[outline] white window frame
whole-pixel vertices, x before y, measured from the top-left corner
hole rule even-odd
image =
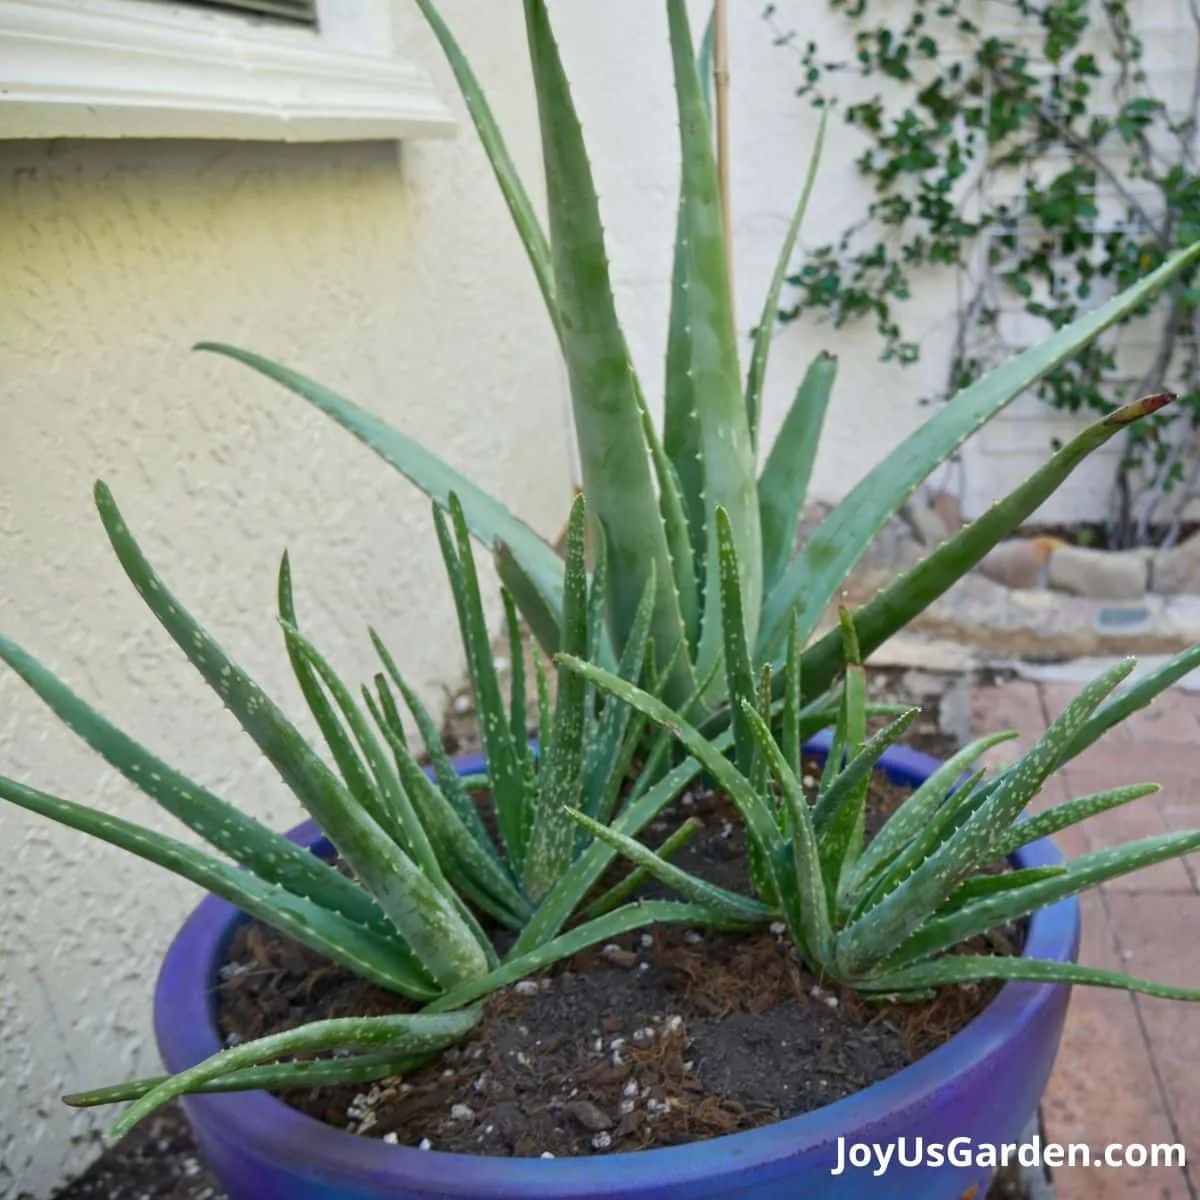
[[[456,123],[421,67],[394,54],[389,0],[317,0],[318,28],[259,18],[252,14],[138,0],[0,0],[0,138],[212,138],[302,142],[404,139],[452,135]]]

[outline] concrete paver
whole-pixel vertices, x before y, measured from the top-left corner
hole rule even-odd
[[[1200,1006],[1092,988],[1074,989],[1062,1045],[1043,1105],[1046,1139],[1060,1143],[1084,1142],[1096,1149],[1115,1142],[1127,1144],[1184,1143],[1190,1167],[1060,1168],[1053,1173],[1057,1200],[1193,1200],[1200,1198]],[[1094,817],[1057,837],[1068,858],[1140,837],[1200,827],[1200,696],[1175,690],[1118,727],[1053,778],[1034,809],[1129,783],[1160,782],[1163,791]],[[1200,988],[1200,854],[1186,860],[1163,863],[1097,888],[1082,897],[1084,932],[1080,963]],[[1073,684],[1019,681],[976,687],[971,699],[976,734],[1013,727],[1021,734],[1020,740],[993,752],[997,766],[1013,758],[1011,747],[1027,748],[1080,689]]]

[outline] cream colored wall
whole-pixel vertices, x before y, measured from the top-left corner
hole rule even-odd
[[[89,500],[93,479],[105,478],[164,578],[269,690],[300,712],[273,618],[275,569],[283,547],[291,549],[302,619],[350,678],[366,678],[373,665],[365,626],[377,622],[432,705],[463,666],[425,501],[365,448],[287,394],[229,362],[188,351],[203,336],[234,341],[299,366],[423,439],[551,536],[559,529],[568,497],[562,375],[542,305],[478,145],[467,131],[455,141],[390,145],[304,147],[222,144],[0,144],[0,629],[39,656],[78,692],[165,757],[277,827],[296,822],[300,809],[138,601],[109,550]],[[112,1113],[72,1114],[57,1100],[62,1091],[129,1078],[157,1068],[150,1037],[151,983],[169,935],[200,893],[156,869],[0,803],[0,1196],[44,1196],[97,1153]],[[0,772],[164,829],[173,825],[61,728],[8,669],[0,669]],[[486,80],[521,164],[532,173],[538,159],[518,8],[450,0],[444,3]],[[404,47],[434,73],[444,97],[461,111],[438,51],[404,4],[397,11]]]

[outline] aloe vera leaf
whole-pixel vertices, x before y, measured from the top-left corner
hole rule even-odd
[[[423,1057],[398,1057],[389,1050],[344,1058],[303,1060],[282,1064],[248,1067],[198,1085],[191,1090],[192,1094],[206,1094],[253,1090],[273,1091],[277,1089],[326,1087],[388,1078],[406,1073],[424,1061]],[[136,1100],[166,1082],[171,1076],[161,1075],[63,1096],[62,1101],[70,1107],[84,1108]]]
[[[754,332],[752,353],[745,387],[745,403],[752,440],[757,444],[764,385],[773,332],[777,321],[781,293],[815,182],[824,143],[828,119],[828,107],[822,112],[802,191],[778,255],[758,325]],[[825,405],[820,402],[818,414],[814,412],[816,430],[811,437],[812,447],[803,451],[796,461],[794,469],[802,479],[800,486],[800,504],[795,511],[797,518],[802,505]],[[788,536],[794,537],[796,523],[794,519]],[[766,562],[766,537],[764,528],[764,566]],[[799,444],[806,447],[808,439],[802,439]],[[829,357],[823,354],[816,362]]]
[[[1171,397],[1159,395],[1132,402],[1087,427],[1012,492],[886,588],[855,614],[855,623],[864,653],[868,655],[932,603],[1043,503],[1086,457],[1134,422],[1166,405]],[[829,680],[840,665],[840,647],[836,638],[826,636],[809,649],[805,657],[806,676],[815,680],[815,687]]]
[[[549,654],[557,653],[560,647],[562,613],[561,608],[561,590],[553,597],[547,597],[536,579],[526,572],[522,564],[504,541],[498,541],[495,546],[494,563],[502,584],[513,597],[525,621],[540,646]]]
[[[931,917],[891,955],[881,969],[889,971],[930,956],[993,928],[1118,877],[1200,849],[1200,830],[1183,833],[1157,835],[1085,855],[1069,863],[1065,870],[1053,877],[1029,883],[1023,887],[984,897],[949,914]]]
[[[419,766],[410,749],[390,722],[384,721],[380,726],[394,756],[401,783],[419,817],[453,889],[510,927],[519,928],[531,913],[532,907],[516,886],[505,865],[475,839],[448,799]]]
[[[819,847],[809,805],[802,792],[798,778],[791,770],[764,720],[756,713],[751,713],[751,726],[783,796],[787,828],[791,835],[791,869],[787,876],[780,870],[775,871],[784,910],[792,915],[789,922],[801,935],[800,940],[817,965],[830,962],[833,950],[833,937],[827,887],[822,875]]]
[[[466,56],[432,0],[417,0],[418,6],[442,48],[467,107],[469,114],[528,256],[552,322],[561,341],[561,320],[555,297],[555,281],[549,243],[529,196],[521,180],[485,94]]]
[[[967,983],[991,979],[1097,986],[1139,993],[1165,999],[1192,1001],[1200,1000],[1200,990],[1154,982],[1114,971],[1089,967],[1067,962],[1057,962],[1002,955],[980,956],[957,955],[929,963],[917,964],[856,985],[860,990],[888,993],[920,992],[939,985]]]
[[[736,766],[742,774],[749,777],[754,761],[756,743],[743,705],[748,705],[753,709],[756,697],[746,627],[737,551],[730,522],[724,509],[719,507],[716,511],[717,541],[717,557],[719,568],[721,625],[723,633],[725,673],[734,739]]]
[[[541,900],[572,862],[576,831],[567,809],[576,807],[581,789],[585,692],[583,679],[560,669],[550,746],[543,748],[544,759],[533,809],[533,823],[524,864],[523,890],[534,903]],[[589,610],[584,543],[585,504],[581,495],[573,505],[566,540],[563,645],[572,654],[587,654]]]
[[[865,973],[907,939],[950,894],[970,869],[989,861],[1023,808],[1057,765],[1059,755],[1104,698],[1133,669],[1133,659],[1125,659],[1089,683],[1054,722],[1020,762],[997,781],[982,805],[927,859],[909,877],[876,906],[842,931],[838,938],[837,957],[844,976],[852,978]]]
[[[1007,856],[1023,846],[1052,835],[1069,826],[1097,814],[1124,805],[1160,790],[1157,784],[1140,784],[1108,790],[1073,799],[1053,807],[1029,819],[1019,822],[997,848],[999,855]]]
[[[105,530],[122,567],[154,615],[280,773],[437,982],[445,987],[486,969],[486,955],[451,903],[379,825],[366,813],[271,700],[188,613],[152,570],[130,533],[104,483],[96,483],[96,502]]]
[[[626,754],[622,753],[630,718],[628,707],[610,698],[583,751],[583,795],[587,814],[605,820],[600,814],[610,795],[615,800],[614,787],[619,790],[633,750]],[[648,643],[648,634],[653,610],[655,583],[651,567],[628,640],[616,672],[623,678],[637,682],[642,672]],[[617,768],[624,762],[621,774]]]
[[[0,658],[8,664],[67,726],[134,785],[215,848],[268,883],[272,883],[386,937],[390,935],[392,927],[371,897],[354,883],[329,867],[307,851],[196,783],[149,752],[88,705],[22,648],[0,635]]]
[[[312,404],[364,443],[434,501],[445,506],[452,492],[458,496],[468,525],[476,537],[494,552],[500,542],[535,583],[553,612],[561,609],[561,561],[553,549],[523,522],[464,475],[407,436],[359,406],[300,373],[250,351],[215,342],[201,342],[195,348],[229,357],[263,374]]]
[[[556,288],[583,480],[593,528],[608,538],[609,589],[607,618],[615,653],[619,653],[629,635],[647,564],[653,561],[658,581],[654,629],[660,656],[684,633],[637,400],[638,395],[626,342],[616,314],[597,199],[579,122],[543,0],[525,0],[526,25],[540,120]]]
[[[797,777],[801,776],[803,738],[801,734],[802,692],[802,671],[801,658],[803,647],[800,639],[798,621],[794,616],[789,636],[788,647],[784,670],[784,691],[782,719],[782,748],[786,763]]]
[[[685,900],[704,906],[732,921],[750,925],[767,923],[774,914],[773,910],[753,899],[706,882],[673,865],[639,842],[597,822],[577,810],[568,810],[571,817],[596,838],[608,844],[625,858],[680,894]]]
[[[445,883],[443,872],[422,825],[400,780],[382,745],[356,703],[349,689],[335,673],[325,657],[293,626],[281,622],[290,653],[300,656],[333,698],[357,743],[374,783],[374,794],[381,798],[387,821],[378,823],[390,833],[394,830],[399,845],[436,886],[443,887]]]
[[[394,933],[390,938],[228,864],[186,844],[119,818],[0,777],[0,798],[142,858],[196,884],[382,986],[419,1000],[432,999],[439,990],[413,954]]]
[[[493,657],[478,579],[461,506],[451,494],[449,525],[445,513],[435,506],[434,521],[467,654],[469,672],[481,738],[488,769],[500,837],[510,864],[518,872],[524,860],[523,816],[526,786],[523,760],[513,740]]]
[[[651,878],[650,873],[643,867],[638,866],[629,871],[627,875],[607,890],[586,908],[585,917],[595,918],[612,910],[630,897]],[[669,862],[674,855],[687,844],[702,827],[702,823],[697,817],[689,817],[668,836],[654,851],[659,859]]]
[[[192,1068],[168,1077],[166,1081],[134,1102],[113,1125],[113,1137],[121,1137],[155,1109],[205,1083],[244,1068],[260,1065],[287,1055],[351,1049],[370,1050],[384,1046],[405,1057],[439,1050],[462,1038],[479,1020],[480,1013],[474,1009],[437,1015],[429,1013],[331,1019],[315,1022],[222,1050]]]
[[[772,658],[786,636],[790,611],[799,604],[805,638],[810,635],[819,617],[871,540],[926,476],[997,412],[1146,299],[1200,254],[1200,241],[1169,259],[1152,274],[1037,345],[1033,346],[958,393],[866,475],[829,515],[766,598],[759,645],[762,656]],[[870,642],[859,625],[865,646]]]
[[[714,148],[704,103],[684,0],[666,0],[681,141],[681,237],[678,248],[684,263],[680,284],[686,282],[686,321],[682,333],[690,342],[687,352],[691,416],[696,424],[703,494],[705,582],[698,673],[703,674],[722,646],[719,612],[720,570],[717,559],[716,509],[726,510],[737,549],[748,640],[755,642],[762,596],[761,535],[755,474],[755,456],[742,390]],[[678,460],[671,456],[684,487],[688,486]]]
[[[796,393],[758,481],[757,488],[762,530],[764,589],[768,594],[779,582],[793,556],[799,520],[803,509],[837,370],[837,358],[823,351],[810,365]]]
[[[631,903],[568,931],[519,955],[515,948],[501,966],[483,979],[466,983],[445,994],[424,1009],[426,1013],[449,1011],[470,1003],[479,997],[571,956],[599,942],[606,942],[627,932],[653,924],[686,924],[724,928],[730,925],[713,911],[691,903],[674,901],[640,901]]]
[[[867,848],[854,868],[854,883],[865,880],[908,845],[926,826],[927,822],[962,776],[980,757],[994,746],[1013,739],[1018,735],[1014,732],[1005,731],[980,738],[957,752],[941,765],[911,794],[888,820]]]
[[[1172,657],[1168,661],[1120,691],[1097,710],[1088,720],[1064,750],[1059,765],[1069,762],[1093,744],[1105,733],[1133,713],[1148,705],[1163,691],[1200,666],[1200,642]]]
[[[658,488],[660,513],[666,535],[667,545],[682,623],[686,632],[689,648],[694,652],[700,635],[700,575],[694,553],[691,526],[684,499],[682,484],[674,466],[665,452],[639,384],[637,388],[637,400],[645,437],[650,453]]]
[[[527,707],[524,646],[517,609],[512,594],[505,587],[501,591],[510,658],[510,723],[513,742],[522,756],[528,758],[530,751],[528,744]]]
[[[387,674],[400,692],[416,724],[440,789],[464,824],[478,843],[498,860],[494,847],[464,780],[458,773],[445,750],[438,727],[428,710],[400,672],[391,653],[375,630],[371,629],[369,633],[376,651]],[[399,734],[403,734],[399,719],[391,723]],[[385,684],[381,691],[381,697],[387,694]],[[489,777],[487,784],[490,790],[491,782]]]

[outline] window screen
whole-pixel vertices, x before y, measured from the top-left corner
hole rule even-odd
[[[317,25],[316,0],[183,0],[183,2],[195,6],[238,11],[273,17],[313,26]]]

